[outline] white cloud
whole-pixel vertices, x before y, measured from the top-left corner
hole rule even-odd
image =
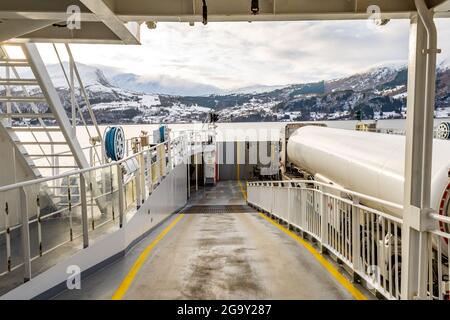
[[[368,28],[366,21],[289,22],[269,22],[211,23],[206,26],[197,23],[194,27],[179,23],[159,23],[156,29],[152,30],[142,27],[142,46],[98,45],[72,45],[73,54],[79,62],[92,65],[105,65],[118,68],[125,72],[138,74],[146,79],[176,78],[178,83],[196,83],[218,87],[225,90],[256,85],[278,85],[335,78],[363,71],[375,65],[394,62],[406,62],[408,54],[408,20],[393,20],[384,27]],[[447,58],[450,48],[450,21],[438,20],[439,41],[444,53],[439,59]],[[56,62],[48,47],[40,46],[47,61]]]

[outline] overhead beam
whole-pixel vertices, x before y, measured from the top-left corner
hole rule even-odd
[[[128,27],[128,22],[144,22],[148,21],[163,22],[202,22],[202,0],[60,0],[56,1],[42,0],[1,0],[0,7],[0,40],[15,38],[21,41],[44,41],[88,43],[109,43],[138,44],[140,39],[139,30],[135,24],[134,29]],[[344,20],[367,19],[370,14],[366,11],[371,4],[379,6],[382,18],[389,19],[410,19],[416,11],[413,0],[268,0],[260,1],[260,13],[254,16],[250,11],[250,0],[207,0],[209,22],[236,21],[281,21],[316,20]],[[67,9],[69,5],[76,5],[80,7],[81,30],[64,30],[50,26],[54,22],[64,22],[68,19]],[[426,0],[427,6],[433,9],[436,18],[450,17],[450,0]]]
[[[102,21],[122,39],[126,39],[130,36],[122,22],[137,21],[201,21],[202,0],[84,0],[68,2],[67,0],[55,1],[3,0],[0,4],[0,19],[5,19],[21,17],[25,19],[60,19],[64,21],[67,17],[66,10],[68,4],[75,4],[80,6],[82,21]],[[378,6],[383,17],[395,19],[410,18],[411,13],[415,11],[414,1],[408,0],[297,0],[268,0],[260,1],[260,10],[258,16],[250,13],[250,0],[207,0],[209,21],[234,21],[303,20],[354,19],[363,19],[368,17],[367,8],[372,5]],[[438,11],[447,0],[428,0],[429,8],[434,7]]]
[[[433,10],[436,12],[450,12],[450,0],[445,0],[447,1],[442,1],[442,2],[435,6],[433,6]]]
[[[56,27],[51,25],[47,27],[28,33],[16,38],[14,42],[47,42],[51,38],[51,42],[60,43],[92,43],[115,44],[121,44],[124,42],[117,35],[101,22],[83,22],[81,28],[72,30],[65,27]]]
[[[5,20],[0,23],[0,42],[10,40],[8,39],[16,38],[33,31],[38,30],[49,25],[53,24],[56,20]]]
[[[116,16],[116,15],[106,3],[102,0],[80,0],[84,5],[97,16],[97,18],[101,21],[122,40],[124,44],[140,44],[139,36],[138,32],[134,34],[127,28],[122,20]]]

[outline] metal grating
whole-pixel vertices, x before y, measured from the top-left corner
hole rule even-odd
[[[185,214],[219,214],[236,213],[240,213],[251,212],[254,210],[253,209],[246,205],[201,205],[197,206],[193,206],[189,207],[182,212]]]

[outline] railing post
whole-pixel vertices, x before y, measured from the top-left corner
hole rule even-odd
[[[88,224],[87,200],[86,191],[86,182],[83,173],[80,173],[79,178],[80,176],[80,185],[81,207],[82,228],[83,238],[83,248],[87,248],[89,245]]]
[[[272,182],[270,183],[271,189],[271,204],[270,209],[271,207],[270,212],[273,217],[274,200],[275,198],[275,188],[273,183]]]
[[[287,215],[288,229],[290,229],[291,223],[291,217],[290,219],[291,213],[291,184],[289,181],[288,186],[288,206]]]
[[[120,228],[122,228],[124,224],[124,210],[125,212],[124,203],[124,197],[123,180],[122,169],[120,164],[117,164],[116,167],[118,180],[118,184],[119,204],[119,218]]]
[[[353,197],[352,214],[352,252],[353,276],[353,280],[356,281],[358,277],[357,271],[361,271],[361,267],[362,267],[360,258],[361,246],[361,239],[360,216],[360,210],[358,206],[360,202],[358,197]]]
[[[20,187],[19,190],[19,202],[18,206],[21,219],[21,232],[22,248],[24,271],[24,282],[30,281],[31,277],[31,267],[30,244],[30,233],[29,228],[28,209],[28,205],[27,196],[24,187]]]
[[[138,162],[138,168],[134,174],[134,176],[136,183],[135,182],[136,188],[136,206],[138,210],[143,203],[142,198],[141,173],[143,170],[143,169],[139,160]],[[139,159],[139,155],[138,158]]]
[[[327,244],[328,238],[328,231],[327,202],[326,195],[323,193],[325,192],[324,187],[320,186],[319,189],[320,195],[320,208],[321,238],[321,243],[320,250],[321,248],[321,253],[325,253],[326,251],[325,244]]]
[[[143,153],[140,153],[139,156],[140,168],[141,168],[140,172],[141,186],[141,200],[143,204],[147,197],[145,179],[145,171],[146,167],[145,164],[144,157]]]
[[[148,170],[149,188],[149,196],[153,191],[153,174],[152,157],[152,153],[151,149],[149,149],[148,160]]]
[[[161,182],[160,181],[161,171],[161,163],[159,146],[157,145],[155,149],[156,151],[156,157],[157,171],[156,169],[157,175],[157,183]]]
[[[167,150],[168,158],[168,163],[167,168],[168,166],[168,171],[169,173],[172,169],[172,153],[171,146],[172,148],[170,136],[169,139],[167,143],[167,147],[168,151]]]

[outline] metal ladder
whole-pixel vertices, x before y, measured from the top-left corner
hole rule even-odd
[[[90,141],[96,140],[101,143],[101,135],[85,90],[68,45],[66,47],[70,60],[70,80],[67,75],[55,45],[54,48],[69,86],[72,110],[72,114],[70,119],[51,80],[36,45],[29,43],[22,44],[16,43],[4,45],[0,44],[0,72],[0,89],[0,129],[15,148],[15,160],[22,162],[28,177],[32,179],[50,176],[55,176],[71,170],[88,168],[96,161],[88,160],[76,136],[77,121],[81,122],[87,131]],[[87,125],[86,120],[80,107],[75,98],[75,89],[74,80],[75,74],[95,131],[91,133]],[[60,190],[74,187],[70,181],[67,185],[48,185],[50,196],[54,199],[54,203],[62,202],[54,198],[59,198]],[[11,45],[20,54],[21,58],[11,58],[7,49]],[[102,155],[93,147],[98,164],[103,162]],[[74,183],[78,185],[79,181]]]

